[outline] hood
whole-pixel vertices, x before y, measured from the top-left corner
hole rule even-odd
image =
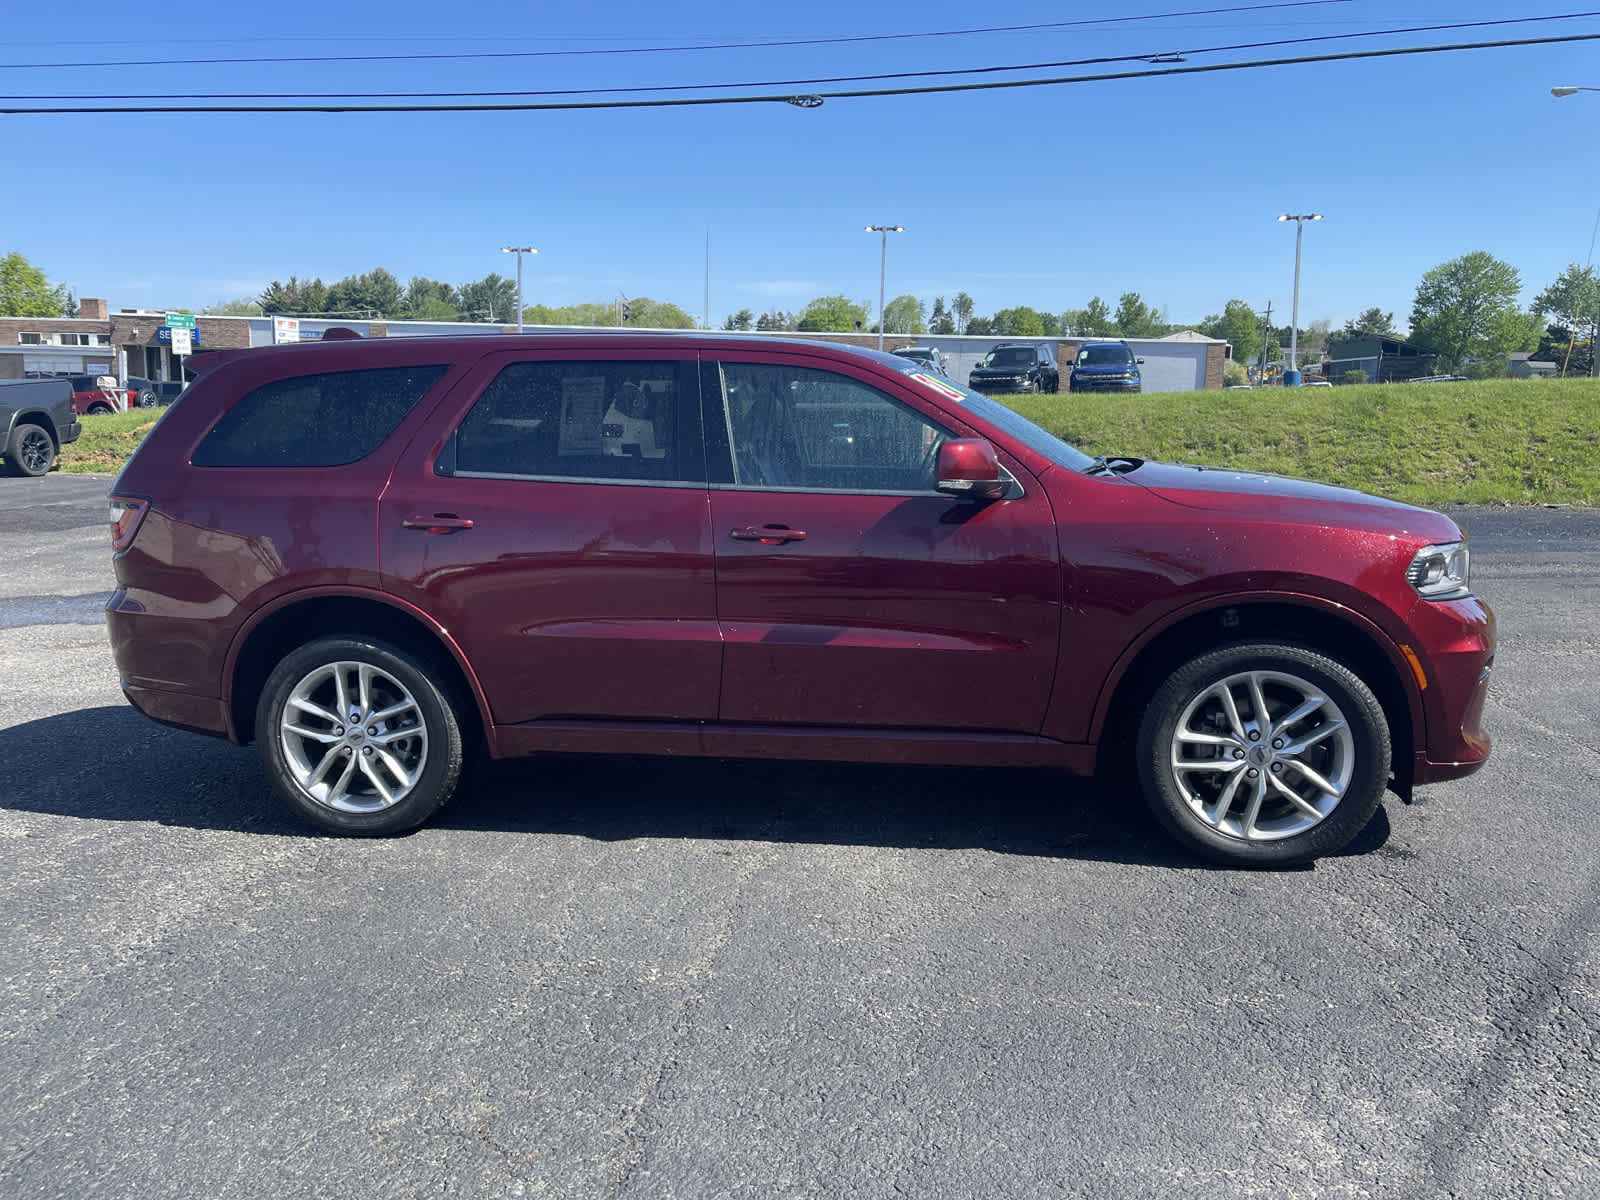
[[[1389,532],[1415,534],[1430,541],[1447,542],[1461,537],[1458,525],[1443,514],[1361,491],[1284,476],[1224,468],[1148,461],[1122,477],[1167,501],[1192,509],[1281,517],[1313,524],[1352,526]]]
[[[1137,363],[1129,362],[1127,363],[1092,364],[1074,365],[1071,369],[1076,373],[1097,374],[1139,372]]]

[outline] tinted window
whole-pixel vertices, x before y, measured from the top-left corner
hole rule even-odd
[[[191,461],[199,467],[325,467],[352,463],[372,452],[396,427],[447,368],[442,364],[345,371],[293,377],[270,382],[248,393],[223,415],[198,447]]]
[[[682,379],[694,379],[692,365],[669,362],[607,361],[518,362],[503,369],[482,393],[454,435],[453,472],[583,479],[623,479],[670,482],[704,482],[703,460],[697,429],[679,430]]]
[[[920,491],[933,489],[936,448],[948,433],[870,385],[831,372],[801,367],[726,362],[722,367],[723,410],[733,454],[735,483],[746,486],[859,491]]]
[[[1003,348],[991,351],[984,362],[986,366],[1006,368],[1011,367],[1020,368],[1028,368],[1033,366],[1036,360],[1035,353],[1031,348]]]
[[[1078,365],[1122,365],[1131,364],[1133,357],[1130,350],[1125,347],[1091,347],[1080,350],[1077,359]]]

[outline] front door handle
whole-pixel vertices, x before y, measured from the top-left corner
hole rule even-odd
[[[446,533],[473,528],[474,520],[446,513],[427,515],[415,515],[402,520],[402,527],[410,529],[419,529],[431,533]]]
[[[760,527],[748,527],[741,529],[736,528],[730,531],[730,537],[736,540],[758,542],[764,545],[779,545],[786,542],[804,540],[807,536],[806,531],[793,529],[782,525],[772,524]]]

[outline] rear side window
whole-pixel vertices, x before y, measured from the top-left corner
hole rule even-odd
[[[705,483],[704,459],[698,426],[679,423],[687,393],[691,413],[698,404],[694,364],[684,361],[562,361],[513,363],[504,368],[484,390],[455,433],[452,461],[436,463],[436,472],[564,479]]]
[[[190,460],[201,467],[330,467],[357,461],[373,451],[397,426],[446,369],[444,364],[355,370],[292,377],[268,383],[244,395],[210,430]]]

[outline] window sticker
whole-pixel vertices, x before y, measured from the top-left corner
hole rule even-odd
[[[559,456],[596,455],[602,454],[603,438],[603,415],[605,411],[605,379],[599,376],[563,377],[562,382],[562,413],[558,449]]]

